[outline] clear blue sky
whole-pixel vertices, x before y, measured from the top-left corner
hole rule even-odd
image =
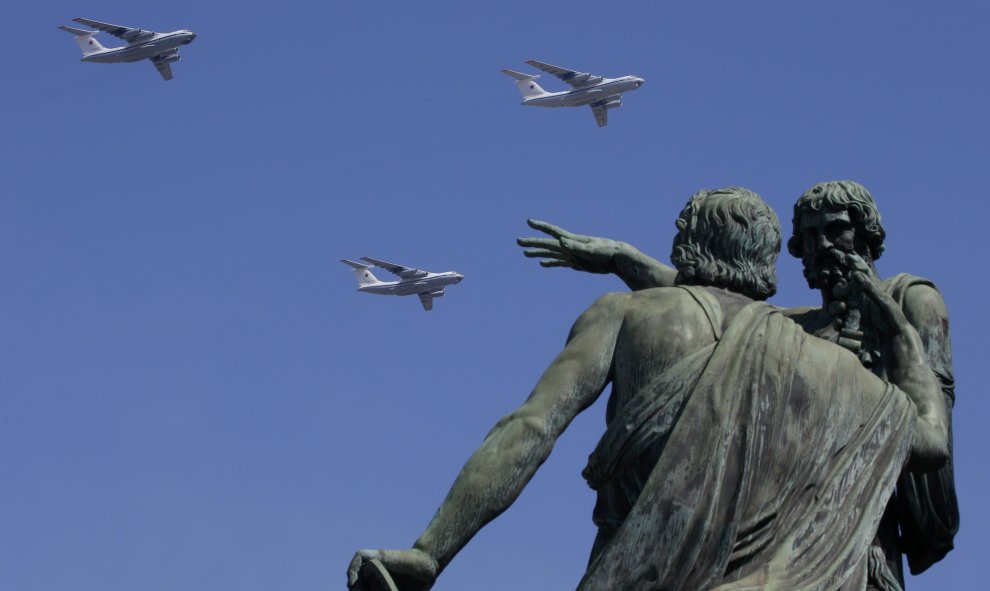
[[[926,574],[908,581],[912,591],[972,588],[984,574],[990,527],[986,449],[990,405],[985,390],[986,268],[990,139],[987,26],[990,9],[981,2],[554,2],[432,3],[326,2],[156,3],[55,1],[12,5],[5,13],[6,57],[0,64],[0,423],[0,590],[343,590],[345,566],[358,547],[408,547],[426,525],[463,462],[498,418],[521,402],[562,344],[573,319],[601,293],[624,288],[616,279],[540,268],[514,246],[528,216],[549,219],[573,230],[623,239],[666,261],[676,213],[695,190],[740,184],[759,192],[789,226],[792,202],[816,181],[848,177],[865,183],[878,200],[889,236],[880,274],[908,271],[935,279],[950,307],[957,381],[956,468],[963,523],[954,553]],[[515,506],[476,537],[435,586],[436,591],[573,590],[591,548],[593,495],[579,473],[604,427],[602,404],[580,416]],[[503,68],[521,69],[530,58],[609,76],[636,74],[647,80],[599,130],[587,109],[526,109]],[[73,38],[55,28],[79,16],[165,31],[188,27],[199,34],[166,84],[149,64],[83,64]],[[370,256],[467,276],[427,315],[416,300],[361,295],[341,258]],[[795,261],[784,254],[778,305],[817,304]],[[564,86],[545,75],[548,90]]]

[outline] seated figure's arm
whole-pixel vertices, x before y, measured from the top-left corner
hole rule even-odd
[[[925,349],[928,364],[942,387],[949,427],[949,459],[938,471],[905,472],[898,481],[898,520],[901,532],[902,550],[907,557],[912,574],[918,574],[943,558],[953,547],[953,539],[959,528],[960,518],[953,473],[951,439],[951,413],[955,399],[948,315],[947,309],[941,295],[933,285],[920,282],[909,286],[903,293],[901,305],[907,319],[917,330]]]
[[[545,267],[569,267],[575,270],[601,274],[616,274],[633,291],[657,287],[669,287],[674,285],[676,270],[648,256],[629,244],[604,238],[574,234],[549,223],[530,219],[527,223],[533,228],[548,234],[552,238],[517,238],[518,245],[532,250],[523,251],[526,257],[546,259],[539,263]]]
[[[577,414],[595,402],[609,381],[616,338],[622,321],[625,294],[610,294],[601,298],[576,321],[565,347],[542,376],[525,403],[499,421],[463,467],[442,504],[425,531],[410,550],[362,550],[357,553],[348,571],[349,586],[354,586],[363,563],[377,558],[397,578],[404,578],[403,589],[427,589],[452,558],[482,527],[509,507],[550,453],[556,440]]]
[[[918,332],[908,320],[900,306],[883,289],[864,261],[856,255],[839,253],[837,257],[844,257],[852,271],[853,279],[879,308],[886,326],[881,327],[888,335],[892,354],[891,365],[888,375],[890,382],[900,388],[914,404],[917,414],[916,427],[909,468],[924,470],[937,469],[948,459],[950,446],[948,413],[940,384],[929,365],[924,346]]]
[[[904,294],[903,311],[909,323],[916,328],[925,349],[927,361],[940,383],[950,409],[955,402],[954,382],[948,313],[943,299],[937,289],[926,284],[918,284],[908,288]]]

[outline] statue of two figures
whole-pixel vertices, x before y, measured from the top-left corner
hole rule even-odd
[[[874,200],[863,186],[846,180],[815,184],[796,202],[788,251],[802,260],[808,285],[821,293],[822,306],[780,309],[763,302],[776,291],[776,261],[782,241],[778,218],[757,195],[739,186],[693,195],[677,220],[670,268],[620,241],[573,234],[548,223],[529,221],[549,237],[519,239],[527,256],[543,259],[541,265],[618,275],[632,291],[603,296],[577,319],[566,344],[523,405],[499,421],[462,470],[427,529],[409,550],[359,550],[347,571],[351,589],[429,589],[451,559],[481,527],[513,503],[571,420],[611,385],[606,430],[583,473],[598,496],[593,518],[599,530],[579,590],[902,590],[904,555],[913,573],[925,570],[949,552],[959,522],[952,473],[951,416],[954,392],[947,312],[932,282],[906,273],[882,281],[876,271],[885,235]]]

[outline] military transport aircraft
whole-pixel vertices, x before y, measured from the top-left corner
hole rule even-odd
[[[364,292],[383,295],[418,295],[424,309],[429,312],[433,306],[433,298],[444,296],[444,287],[458,283],[465,278],[461,274],[454,272],[433,273],[368,257],[360,257],[370,265],[342,259],[342,262],[353,268],[359,285],[358,290]],[[399,277],[399,281],[385,282],[379,280],[369,269],[377,266]]]
[[[612,79],[572,70],[529,59],[526,63],[556,76],[571,86],[572,90],[556,92],[547,92],[535,82],[539,75],[531,75],[507,69],[501,71],[516,79],[516,84],[523,97],[522,105],[549,107],[580,106],[589,105],[600,128],[606,126],[608,110],[621,106],[621,93],[638,89],[646,80],[636,76],[626,76]]]
[[[173,79],[171,63],[179,61],[179,47],[189,44],[196,38],[196,34],[188,30],[180,30],[167,33],[160,33],[144,29],[125,27],[83,18],[75,18],[74,21],[98,30],[89,30],[66,26],[58,27],[76,36],[76,40],[83,54],[81,61],[103,63],[132,62],[149,58],[166,81]],[[100,31],[104,31],[127,42],[127,46],[107,48],[93,37]]]

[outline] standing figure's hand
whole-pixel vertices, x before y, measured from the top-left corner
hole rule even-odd
[[[432,587],[438,573],[438,564],[430,555],[420,549],[394,550],[370,550],[366,549],[357,551],[348,568],[348,589],[356,591],[390,591],[387,581],[392,580],[399,591],[427,591]],[[381,572],[383,567],[385,574]]]
[[[539,262],[543,267],[568,267],[576,270],[602,274],[612,273],[614,255],[619,250],[621,243],[610,239],[574,234],[554,225],[539,220],[529,219],[528,223],[530,227],[552,236],[552,238],[533,237],[517,239],[517,244],[522,247],[532,249],[524,251],[525,257],[546,259]]]

